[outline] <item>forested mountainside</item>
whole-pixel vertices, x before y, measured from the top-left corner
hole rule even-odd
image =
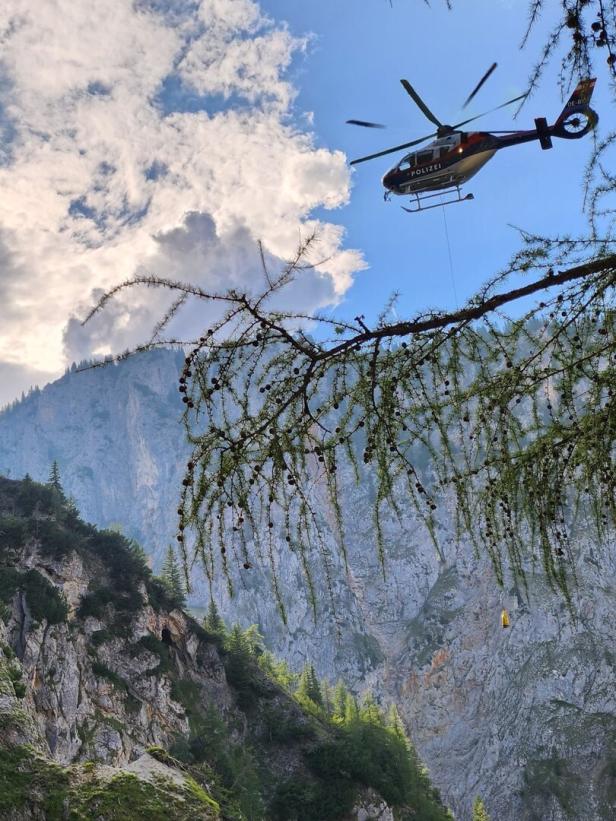
[[[275,542],[275,556],[288,615],[289,629],[282,626],[271,591],[267,567],[235,572],[236,596],[229,601],[223,577],[214,583],[214,597],[227,622],[258,623],[269,646],[298,670],[311,657],[319,675],[335,680],[342,675],[358,692],[367,687],[399,705],[402,717],[433,780],[459,819],[470,819],[474,796],[481,794],[493,819],[508,821],[611,818],[615,808],[616,776],[613,612],[615,596],[616,564],[614,544],[591,545],[581,536],[575,544],[577,576],[573,591],[574,619],[561,598],[546,587],[541,572],[529,568],[528,595],[509,581],[499,590],[489,563],[453,537],[446,520],[442,525],[440,558],[411,511],[387,520],[385,575],[376,556],[374,526],[369,511],[373,483],[368,468],[359,486],[341,469],[340,482],[349,516],[346,522],[349,572],[340,556],[333,527],[325,548],[329,551],[333,599],[328,598],[326,579],[316,571],[315,586],[320,591],[318,619],[315,625],[298,558],[287,550],[282,535]],[[167,544],[175,539],[177,497],[186,456],[176,382],[183,360],[178,352],[157,350],[116,365],[68,375],[0,414],[0,473],[46,481],[53,461],[57,460],[66,492],[75,499],[85,518],[104,526],[121,523],[127,535],[138,538],[159,568]],[[192,604],[207,607],[207,587],[199,579]],[[512,627],[502,631],[498,620],[502,605],[509,609]]]
[[[430,784],[393,711],[389,721],[370,698],[361,706],[339,685],[345,704],[324,705],[319,681],[309,676],[295,699],[283,682],[285,669],[238,628],[228,632],[217,619],[209,632],[181,610],[171,588],[150,573],[140,548],[114,531],[101,531],[84,523],[59,490],[29,481],[0,480],[0,817],[4,819],[148,819],[200,819],[318,821],[367,818],[445,820],[450,817]]]

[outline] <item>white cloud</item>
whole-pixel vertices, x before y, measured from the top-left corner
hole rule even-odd
[[[47,383],[55,375],[44,371],[40,371],[21,365],[15,365],[0,361],[0,412],[13,401],[21,396],[22,393],[27,394],[30,389],[36,386],[41,386]]]
[[[173,0],[164,4],[155,1],[103,0],[93,4],[82,0],[5,0],[0,11],[0,113],[5,134],[11,135],[0,156],[0,361],[48,372],[64,368],[63,331],[69,316],[84,307],[94,288],[105,289],[145,266],[157,273],[220,285],[223,270],[237,282],[251,283],[257,266],[256,239],[261,239],[274,256],[284,258],[293,253],[299,234],[320,227],[322,267],[304,278],[297,292],[308,309],[336,301],[350,284],[352,273],[363,265],[359,253],[343,249],[343,231],[327,221],[317,226],[309,214],[316,207],[336,208],[347,202],[350,178],[343,153],[315,148],[311,136],[293,126],[289,116],[295,91],[285,78],[285,68],[306,43],[266,18],[254,0]],[[72,322],[66,333],[67,354],[84,356],[97,348],[119,350],[142,339],[162,302],[150,293],[118,305],[108,320],[84,334]]]

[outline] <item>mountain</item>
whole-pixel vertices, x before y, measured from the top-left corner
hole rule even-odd
[[[356,711],[350,699],[351,716],[337,717],[311,699],[321,699],[318,681],[303,697],[294,698],[258,661],[262,655],[275,671],[277,664],[238,629],[207,631],[179,608],[171,590],[149,572],[140,549],[114,531],[100,531],[82,521],[60,492],[48,485],[0,479],[0,817],[4,819],[100,819],[104,821],[173,821],[181,819],[214,819],[232,821],[357,821],[377,816],[384,821],[420,817],[430,821],[445,821],[451,817],[438,800],[398,725],[387,725],[381,712]]]
[[[318,619],[314,621],[299,558],[287,549],[282,534],[275,539],[275,558],[288,616],[288,628],[281,623],[271,590],[268,567],[234,571],[235,597],[228,599],[225,579],[217,579],[211,592],[226,620],[259,624],[269,646],[298,670],[311,658],[319,674],[334,682],[340,675],[358,691],[370,688],[385,702],[395,701],[432,778],[459,819],[470,819],[473,800],[480,793],[493,819],[514,821],[612,818],[616,799],[616,695],[614,691],[614,626],[616,555],[613,542],[597,546],[580,536],[574,544],[577,574],[573,591],[573,615],[561,597],[547,587],[540,568],[528,567],[528,595],[509,579],[500,590],[489,562],[455,537],[443,512],[440,557],[412,512],[405,509],[384,523],[387,561],[383,572],[377,556],[371,511],[372,477],[367,470],[359,487],[342,467],[339,472],[344,501],[348,573],[333,528],[322,547],[314,550],[315,587],[318,592]],[[103,526],[121,523],[127,535],[137,538],[160,567],[167,543],[175,539],[177,496],[187,455],[176,384],[183,358],[175,351],[156,351],[115,365],[68,375],[0,414],[0,474],[47,480],[52,461],[57,460],[66,492],[75,499],[85,518]],[[195,569],[196,589],[191,605],[207,607],[209,588]],[[499,626],[501,607],[508,608],[512,624],[506,631]],[[319,557],[324,549],[330,566],[328,582]],[[324,501],[324,518],[331,516]]]
[[[70,372],[41,391],[34,391],[21,402],[0,413],[5,433],[0,442],[0,474],[21,479],[28,472],[34,479],[46,481],[53,461],[58,461],[65,490],[75,499],[84,519],[106,527],[120,522],[157,559],[161,559],[165,548],[164,537],[174,531],[178,492],[187,451],[179,421],[181,409],[177,401],[176,376],[184,357],[180,352],[160,351],[126,360],[121,364]]]

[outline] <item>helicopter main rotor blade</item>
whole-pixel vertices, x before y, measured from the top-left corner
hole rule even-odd
[[[382,129],[387,127],[382,124],[366,121],[354,119],[351,119],[346,121],[347,124],[350,124],[368,128],[375,128]]]
[[[479,82],[467,98],[463,104],[462,108],[464,108],[468,105],[478,92],[497,67],[497,63],[495,61],[488,70],[483,76]]]
[[[370,155],[359,158],[350,162],[350,165],[354,165],[383,156],[400,151],[404,149],[412,147],[421,143],[437,135],[435,131],[434,133],[407,143],[396,146]]]
[[[523,99],[528,95],[528,91],[526,93],[518,96],[492,109],[456,124],[450,128],[455,129],[461,128],[460,127],[489,114]]]
[[[443,125],[430,110],[410,84],[407,79],[401,79],[400,82],[409,95],[428,119],[435,125],[440,128]]]

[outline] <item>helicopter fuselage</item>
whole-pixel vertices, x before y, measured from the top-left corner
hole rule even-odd
[[[537,140],[543,148],[552,148],[551,137],[574,139],[582,137],[592,129],[598,120],[596,113],[589,108],[575,112],[586,117],[585,124],[573,130],[560,120],[550,127],[543,118],[536,119],[536,129],[521,131],[512,131],[501,135],[488,132],[470,132],[456,131],[438,138],[421,149],[405,155],[398,164],[384,175],[382,183],[388,193],[399,195],[412,195],[428,192],[435,192],[454,187],[458,188],[475,175],[494,155],[498,150],[520,144]]]

